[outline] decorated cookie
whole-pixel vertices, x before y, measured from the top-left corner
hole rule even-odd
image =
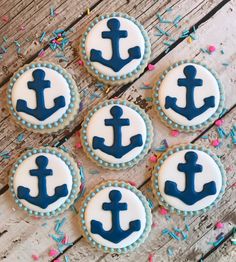
[[[83,235],[93,246],[105,252],[114,253],[125,253],[131,251],[140,245],[147,237],[151,229],[152,219],[151,210],[147,201],[141,192],[131,185],[121,181],[108,181],[99,185],[90,192],[85,198],[81,206],[80,215],[80,222]]]
[[[183,131],[191,132],[195,130],[199,130],[213,123],[219,116],[222,111],[224,102],[224,93],[221,84],[214,73],[207,67],[194,61],[182,61],[175,64],[166,70],[161,76],[154,91],[154,100],[155,106],[163,122],[173,129],[177,129]]]
[[[8,104],[11,112],[16,122],[20,124],[22,127],[34,132],[45,133],[51,133],[59,130],[70,124],[78,112],[80,100],[76,85],[69,73],[59,66],[48,62],[41,62],[39,63],[32,63],[23,67],[17,72],[15,73],[10,82],[8,89]]]
[[[26,211],[31,215],[38,216],[52,216],[60,214],[72,204],[76,198],[80,189],[81,179],[80,171],[75,162],[68,154],[61,150],[49,147],[34,149],[23,154],[16,162],[13,166],[10,173],[10,190],[12,193],[15,200],[19,207]]]
[[[153,172],[152,181],[155,196],[159,199],[160,204],[171,211],[176,212],[179,214],[188,215],[194,215],[205,212],[213,207],[220,199],[224,193],[226,182],[225,171],[217,156],[205,148],[190,144],[188,145],[184,145],[171,148],[165,153],[162,156],[159,160]]]
[[[111,101],[106,101],[98,105],[86,116],[82,126],[82,144],[85,151],[91,159],[95,161],[99,165],[105,168],[114,169],[123,169],[131,167],[143,158],[147,154],[152,142],[153,133],[151,121],[145,112],[140,108],[134,104],[123,100],[109,100]]]
[[[84,62],[84,64],[89,72],[99,80],[110,85],[113,85],[130,82],[137,78],[144,70],[147,65],[150,55],[150,44],[148,36],[140,23],[133,18],[128,16],[127,14],[117,13],[111,13],[113,14],[104,15],[97,18],[92,22],[85,33],[83,34],[80,48],[81,58]]]

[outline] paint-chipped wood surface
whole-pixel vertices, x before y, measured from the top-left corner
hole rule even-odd
[[[216,126],[212,126],[206,130],[193,134],[180,134],[177,138],[170,136],[170,130],[161,123],[152,107],[152,103],[148,100],[152,91],[140,88],[145,84],[153,86],[163,70],[176,61],[193,58],[205,63],[214,69],[218,74],[225,88],[226,99],[223,129],[228,133],[236,123],[236,86],[236,1],[180,0],[163,1],[151,0],[106,0],[36,1],[0,0],[0,46],[3,42],[3,37],[7,36],[7,42],[3,44],[7,49],[7,53],[2,54],[0,62],[0,153],[6,152],[10,154],[10,159],[0,157],[0,261],[33,261],[32,254],[39,256],[39,261],[50,261],[54,259],[48,256],[49,249],[56,246],[55,242],[48,235],[54,233],[55,218],[47,220],[43,219],[37,220],[26,215],[15,206],[7,186],[8,172],[16,157],[28,148],[47,144],[52,145],[58,142],[67,148],[77,161],[81,161],[85,169],[86,181],[86,189],[89,190],[99,182],[110,178],[134,181],[141,190],[153,204],[153,214],[155,226],[146,242],[137,250],[129,254],[120,256],[104,254],[90,247],[88,243],[82,238],[78,225],[78,217],[74,212],[68,211],[58,218],[66,217],[66,222],[62,229],[67,234],[72,245],[57,257],[63,262],[66,256],[72,261],[198,261],[213,248],[208,242],[215,242],[218,235],[222,232],[226,236],[236,224],[235,206],[236,198],[235,190],[236,156],[236,150],[231,138],[222,138],[222,144],[219,148],[215,148],[211,145],[211,141],[218,137]],[[183,229],[186,222],[180,217],[172,214],[170,219],[160,215],[158,205],[150,192],[150,178],[152,165],[148,160],[164,138],[170,146],[184,142],[191,142],[206,146],[212,150],[220,157],[227,171],[228,184],[226,192],[218,207],[206,214],[188,219],[190,229],[187,241],[177,241],[161,235],[161,231],[165,228],[170,229],[176,225]],[[9,80],[13,73],[23,65],[31,61],[47,60],[58,63],[69,70],[76,81],[83,100],[83,108],[76,120],[68,129],[60,132],[56,135],[36,135],[25,131],[15,125],[6,109],[5,93]],[[152,44],[152,52],[150,63],[155,64],[155,70],[151,71],[146,70],[142,76],[132,83],[124,86],[115,86],[105,92],[95,86],[96,80],[89,76],[84,68],[78,65],[78,47],[79,39],[87,24],[97,16],[112,11],[125,12],[139,20],[147,30]],[[75,145],[80,141],[76,131],[80,131],[81,122],[88,109],[100,101],[114,96],[118,96],[138,104],[150,114],[155,130],[155,135],[152,149],[147,157],[137,166],[128,171],[108,171],[95,166]],[[63,52],[67,62],[55,57],[57,52],[50,50],[47,39],[51,36],[52,32],[58,28],[68,30],[70,43]],[[230,237],[204,260],[207,261],[235,261],[235,250]],[[162,41],[167,41],[166,37],[158,37],[154,35],[158,32],[156,26],[168,31],[173,39],[169,52],[165,52],[166,48]],[[183,30],[195,27],[196,40],[189,43],[188,38],[179,38]],[[157,12],[168,20],[174,20],[179,14],[182,18],[177,27],[170,23],[163,24],[158,21]],[[200,48],[206,49],[211,43],[218,49],[213,54],[201,53]],[[216,221],[223,221],[224,229],[215,229]],[[47,34],[42,43],[38,42],[43,31]],[[39,59],[38,55],[41,49],[45,50],[45,56]],[[17,54],[15,40],[20,43],[20,53]],[[52,17],[50,13],[51,6],[57,15]],[[22,142],[17,139],[20,134],[25,135]],[[172,248],[173,252],[172,257],[167,252],[168,248]],[[80,201],[75,206],[79,210]],[[96,93],[96,97],[91,97],[92,93]]]

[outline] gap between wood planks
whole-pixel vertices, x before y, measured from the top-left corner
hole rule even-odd
[[[207,21],[225,5],[229,2],[231,1],[229,0],[224,0],[213,9],[193,26],[190,28],[189,33],[190,35],[193,31],[194,26],[197,30],[199,26]],[[131,83],[127,84],[120,88],[117,92],[113,94],[110,98],[112,98],[120,96],[126,92],[129,88],[135,81]],[[77,131],[81,128],[81,123],[69,133],[69,135],[60,140],[57,146],[61,146],[67,140]],[[225,240],[219,243],[219,244],[204,255],[204,258],[208,257],[208,256],[218,248],[231,236],[233,231],[231,229],[231,231],[227,233],[226,238]],[[62,253],[57,256],[52,260],[50,261],[54,261],[62,256],[72,247],[80,241],[83,237],[84,236],[80,236],[79,238],[72,242],[74,244],[64,249]],[[214,123],[208,127],[203,131],[195,138],[191,141],[191,143],[195,143],[201,136],[211,129],[214,125]],[[164,50],[163,52],[149,63],[154,64],[155,64],[162,59],[166,54]],[[169,47],[170,51],[180,44],[185,39],[179,39],[176,41]],[[236,108],[236,104],[235,104],[223,114],[220,118],[224,117],[234,109]],[[149,182],[151,177],[149,177],[137,188],[139,189],[146,185]],[[144,72],[140,75],[140,77],[145,74],[148,70],[147,67]],[[106,254],[100,258],[103,259],[107,254]],[[1,195],[1,191],[0,189],[0,193]]]

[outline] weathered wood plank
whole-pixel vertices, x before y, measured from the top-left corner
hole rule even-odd
[[[9,22],[0,26],[0,35],[8,37],[7,43],[4,43],[4,47],[8,49],[7,53],[3,54],[3,58],[0,62],[0,83],[4,82],[20,67],[28,61],[33,60],[36,54],[47,45],[48,41],[44,40],[40,45],[39,40],[43,31],[47,32],[45,39],[52,37],[52,32],[59,28],[65,29],[73,23],[81,18],[88,8],[92,9],[100,0],[78,1],[68,1],[64,0],[50,1],[46,0],[42,1],[40,0],[34,1],[28,0],[26,1],[20,1],[15,5],[16,1],[7,2],[3,8],[4,11],[9,18]],[[21,45],[21,51],[18,55],[16,46],[14,42],[16,39]],[[52,6],[57,14],[53,18],[50,14],[50,9]],[[34,19],[31,19],[33,15]]]
[[[11,119],[6,109],[0,116],[0,138],[1,148],[16,157],[20,153],[22,152],[22,148],[26,148],[32,146],[36,146],[44,144],[48,144],[52,145],[66,135],[76,126],[81,122],[88,107],[101,100],[111,96],[121,88],[119,87],[115,87],[111,89],[109,93],[105,93],[94,86],[94,81],[85,71],[83,67],[80,71],[73,57],[72,59],[71,57],[72,63],[68,64],[68,68],[73,75],[79,87],[79,89],[87,94],[83,100],[84,108],[72,125],[66,130],[55,135],[49,136],[43,136],[31,134],[28,132],[24,132],[25,138],[23,142],[18,146],[14,145],[18,135],[23,132]],[[209,9],[208,1],[201,2],[199,1],[197,5],[195,0],[194,2],[192,11],[194,15],[187,9],[184,1],[177,1],[178,5],[176,7],[181,15],[185,17],[184,11],[189,11],[186,19],[189,18],[188,27],[189,27],[196,23],[200,19],[202,18]],[[156,71],[148,72],[147,77],[144,76],[136,82],[133,86],[138,86],[142,85],[142,82],[150,82],[150,78],[156,77],[165,68],[173,61],[172,55],[170,53],[165,61],[165,62],[156,65],[157,69]],[[199,53],[199,49],[192,50],[193,46],[186,43],[181,47],[187,48],[185,52],[182,48],[177,56],[175,57],[175,61],[180,59],[194,57],[198,58],[200,60],[204,60]],[[0,184],[4,185],[6,182],[6,174],[13,160],[5,161],[0,159]],[[163,13],[169,5],[161,6],[157,2],[153,8],[152,15],[158,12]],[[217,69],[219,72],[224,71],[234,80],[233,68],[230,65],[227,69],[221,68]],[[75,39],[80,36],[82,31],[78,28],[85,18],[83,18],[76,26],[73,36]],[[172,33],[175,37],[182,32],[182,28],[172,28],[171,26]],[[157,56],[166,48],[162,45],[155,52],[152,56]],[[101,12],[106,13],[106,5],[103,5],[102,10],[98,10],[91,16],[96,16],[96,14]],[[125,12],[124,8],[128,7],[127,12],[132,11],[130,4],[128,4],[121,7],[121,11]],[[90,95],[96,92],[100,97],[91,101]],[[232,96],[229,96],[227,107],[230,107],[233,103]],[[148,20],[144,21],[144,26],[147,27],[150,23],[150,19],[152,22],[153,16]],[[143,16],[146,17],[146,12],[141,15],[138,11],[136,16],[141,20]],[[229,48],[229,52],[225,54],[225,59],[233,53],[232,48]],[[0,96],[4,96],[4,94],[7,84],[0,91]],[[200,5],[199,13],[196,14],[194,8],[199,5]],[[226,88],[231,89],[234,83],[229,83]],[[152,38],[152,44],[156,46],[155,38]],[[223,59],[223,57],[217,54],[219,60]],[[47,56],[50,57],[51,53],[48,52]],[[72,55],[72,50],[67,51]],[[156,25],[154,21],[153,29]],[[54,61],[55,58],[49,58]],[[189,55],[185,56],[187,52]],[[136,15],[131,13],[131,15]]]
[[[0,231],[4,232],[8,226],[10,233],[2,234],[2,239],[6,245],[0,248],[0,258],[6,256],[7,260],[19,256],[18,260],[27,261],[32,253],[32,249],[38,241],[37,251],[42,257],[42,259],[46,261],[48,259],[47,254],[48,247],[54,243],[46,236],[42,238],[41,231],[46,232],[39,227],[44,222],[33,220],[30,218],[24,218],[24,214],[20,211],[14,211],[9,207],[13,206],[9,193],[8,192],[0,197],[1,205],[3,212],[2,218],[0,224]],[[180,139],[183,141],[190,141],[194,136],[187,136],[183,134],[176,139],[169,136],[169,130],[163,126],[157,118],[155,112],[151,108],[151,103],[146,103],[145,97],[150,96],[150,91],[143,91],[139,89],[143,82],[149,81],[152,84],[152,79],[159,75],[161,71],[174,61],[181,59],[186,56],[186,52],[191,57],[196,57],[200,60],[205,60],[199,56],[197,56],[198,50],[194,52],[190,52],[193,47],[184,42],[158,63],[156,72],[148,72],[133,85],[123,97],[126,98],[133,97],[132,101],[136,102],[146,109],[151,115],[156,126],[157,136],[155,139],[153,148],[159,145],[161,139],[166,138],[170,144],[177,143]],[[66,145],[77,160],[82,160],[88,171],[86,176],[88,181],[87,186],[89,189],[102,179],[117,178],[128,180],[135,180],[139,186],[146,178],[150,176],[149,167],[149,163],[142,162],[139,167],[135,167],[131,172],[108,172],[100,169],[93,165],[84,155],[82,151],[76,150],[74,146],[78,137],[74,136],[66,143]],[[69,212],[65,214],[68,218],[68,222],[65,226],[65,230],[71,238],[72,241],[76,239],[80,236],[77,221],[77,217]],[[211,23],[206,23],[199,31],[199,39],[205,35],[211,26],[212,20]],[[227,8],[217,14],[214,19],[222,20],[231,5],[227,5]],[[100,171],[100,173],[97,177],[89,174],[89,169],[96,169]],[[228,66],[228,71],[224,71],[223,77],[226,73],[233,79],[234,74],[232,68]],[[87,250],[89,254],[92,252],[94,257],[100,257],[101,253],[97,255],[95,250],[90,251],[89,245],[85,244]],[[4,217],[10,217],[15,223],[8,225],[4,222]],[[48,221],[47,232],[52,230],[54,221],[53,219]],[[213,34],[211,41],[216,41],[213,43],[218,43],[216,38]],[[21,239],[18,241],[13,245],[13,239]],[[216,54],[215,59],[220,59],[220,55]],[[220,68],[216,67],[212,64],[214,68],[220,71]],[[32,139],[36,137],[34,136],[29,140],[32,145]],[[228,105],[233,104],[233,102],[229,100]],[[12,250],[12,254],[8,254],[8,250]],[[227,45],[226,40],[230,35],[224,37]],[[205,46],[207,43],[205,38],[205,42],[202,40]],[[78,253],[85,253],[85,251],[78,251]],[[229,85],[229,90],[231,89],[232,85]],[[229,52],[233,52],[229,47]],[[31,224],[32,222],[35,227],[34,228]],[[225,26],[222,31],[226,30]],[[206,59],[208,64],[208,57]],[[138,92],[140,94],[134,94]]]

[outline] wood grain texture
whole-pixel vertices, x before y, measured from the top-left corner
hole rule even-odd
[[[205,243],[215,237],[213,228],[215,223],[219,219],[225,220],[225,232],[230,229],[235,222],[233,220],[235,212],[235,198],[233,194],[233,187],[228,189],[218,208],[207,214],[190,220],[191,228],[189,239],[185,242],[176,242],[161,236],[160,232],[165,227],[170,227],[177,223],[181,228],[185,225],[179,217],[173,216],[170,223],[158,214],[156,205],[150,192],[149,178],[152,165],[147,161],[148,157],[137,166],[128,171],[107,171],[97,167],[86,158],[83,152],[75,147],[79,139],[75,131],[80,129],[80,124],[87,110],[99,101],[117,94],[121,97],[134,102],[146,110],[151,116],[156,132],[152,149],[149,155],[153,154],[155,148],[159,146],[162,139],[167,139],[169,145],[195,140],[200,133],[188,135],[182,134],[177,138],[171,137],[168,129],[160,122],[152,108],[152,103],[145,99],[151,96],[151,91],[139,89],[143,84],[149,82],[152,86],[162,71],[174,62],[182,59],[193,58],[206,63],[216,70],[225,86],[226,94],[226,108],[231,108],[236,103],[234,95],[236,78],[235,73],[236,55],[235,51],[236,41],[236,26],[233,22],[236,14],[236,0],[225,5],[213,16],[200,25],[197,31],[197,39],[191,45],[184,40],[166,55],[162,52],[167,48],[162,44],[163,40],[154,36],[158,22],[156,15],[157,11],[173,20],[178,15],[182,15],[183,19],[180,28],[176,28],[172,25],[164,25],[164,27],[173,37],[178,38],[184,28],[190,28],[208,14],[221,1],[123,1],[112,1],[93,1],[89,2],[84,1],[44,2],[45,8],[36,19],[35,24],[40,24],[41,32],[50,19],[49,14],[49,9],[51,5],[57,6],[64,5],[60,12],[61,16],[66,18],[63,24],[58,17],[56,21],[52,20],[49,30],[53,30],[62,24],[73,30],[70,35],[72,43],[64,52],[69,62],[61,62],[63,66],[71,72],[77,83],[81,94],[87,94],[83,99],[83,109],[74,123],[69,129],[52,136],[35,135],[24,131],[14,124],[6,110],[4,99],[0,101],[0,151],[7,151],[13,155],[10,159],[0,159],[0,184],[3,188],[6,184],[8,171],[16,157],[28,147],[48,144],[52,145],[57,141],[62,140],[76,160],[80,160],[86,168],[87,190],[89,190],[100,181],[112,178],[136,181],[138,187],[144,184],[141,188],[144,194],[155,203],[154,220],[160,226],[154,229],[146,243],[135,252],[125,256],[115,256],[105,255],[91,248],[81,236],[78,226],[77,216],[69,211],[59,217],[66,217],[67,221],[63,228],[75,245],[66,252],[72,261],[109,261],[113,260],[132,261],[147,261],[150,253],[154,253],[154,261],[172,261],[179,257],[184,261],[189,258],[193,261],[211,248]],[[144,73],[140,78],[130,85],[124,87],[118,86],[111,89],[106,94],[94,86],[95,80],[87,74],[84,68],[80,68],[76,62],[79,58],[77,54],[78,41],[86,25],[99,14],[103,14],[112,10],[124,12],[137,18],[144,26],[149,33],[152,45],[152,60],[157,68],[153,71]],[[50,239],[47,235],[54,232],[55,219],[48,219],[46,226],[42,226],[47,220],[35,220],[16,208],[8,190],[0,198],[0,237],[4,245],[0,245],[0,261],[31,261],[31,254],[38,254],[41,261],[49,261],[48,253],[49,247],[55,246],[55,242]],[[235,163],[235,148],[231,149],[224,144],[219,150],[218,154],[224,154],[222,160],[227,168],[231,169],[228,173],[230,183],[234,183]],[[33,46],[25,61],[17,60],[15,68],[10,66],[9,72],[1,79],[5,83],[0,89],[0,96],[3,97],[8,83],[9,76],[27,60],[33,61],[41,47],[37,45]],[[214,126],[208,132],[209,140],[198,139],[197,143],[210,147],[210,141],[217,136]],[[225,118],[225,129],[230,128],[236,119],[236,112],[234,108]],[[199,51],[200,47],[205,48],[210,44],[217,45],[217,51],[211,55],[203,54]],[[45,59],[54,62],[59,62],[54,53],[47,48]],[[167,257],[166,250],[170,244],[174,249],[174,257]],[[78,12],[83,15],[89,5],[94,6],[89,16],[79,16]],[[30,35],[35,38],[34,24],[30,19]],[[16,140],[17,136],[24,132],[24,140],[20,144]],[[95,92],[100,96],[92,101],[89,96]],[[38,3],[34,3],[36,8],[29,11],[32,16],[38,7]],[[165,11],[169,6],[174,10],[168,15]],[[224,254],[219,252],[214,259],[221,259]],[[13,1],[9,1],[12,7],[20,4]],[[91,175],[93,170],[98,170],[98,175]],[[220,49],[224,49],[225,55],[220,54]],[[229,66],[222,66],[223,62],[228,62]],[[65,136],[70,137],[68,141],[64,141]],[[79,201],[75,207],[79,208]],[[44,16],[49,19],[44,21]]]

